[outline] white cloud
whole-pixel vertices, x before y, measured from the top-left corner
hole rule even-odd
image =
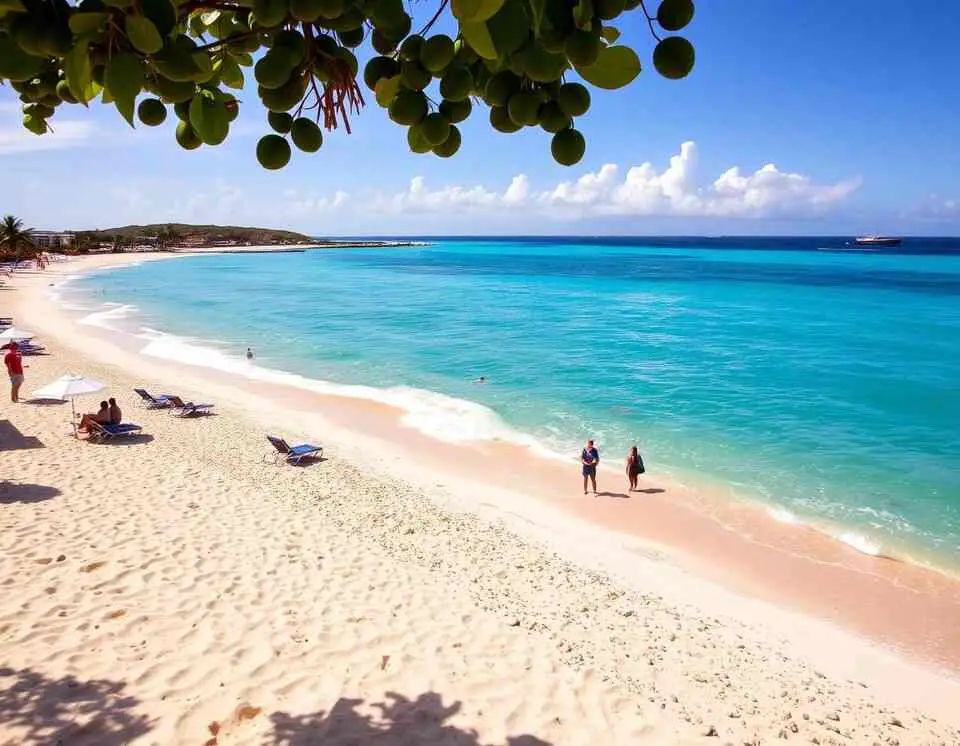
[[[597,172],[589,172],[572,181],[566,181],[536,192],[526,174],[516,175],[502,193],[480,186],[447,186],[432,190],[421,175],[412,179],[406,191],[391,195],[375,194],[365,205],[367,211],[394,214],[416,212],[478,212],[495,208],[506,208],[572,219],[603,215],[751,218],[804,217],[824,212],[837,205],[860,185],[859,178],[831,184],[818,184],[805,175],[781,171],[771,162],[752,173],[744,174],[739,167],[729,168],[711,183],[701,184],[697,172],[698,150],[694,141],[682,143],[679,153],[671,157],[668,166],[661,172],[650,162],[628,168],[622,177],[619,165],[606,163]]]
[[[42,135],[36,135],[24,129],[19,123],[9,126],[0,127],[0,155],[7,154],[69,148],[75,147],[84,143],[91,138],[95,131],[95,123],[87,121],[64,120],[51,123],[52,130]]]

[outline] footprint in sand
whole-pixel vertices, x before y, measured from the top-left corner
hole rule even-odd
[[[107,563],[104,561],[97,561],[84,566],[80,570],[81,572],[88,573],[95,571]]]

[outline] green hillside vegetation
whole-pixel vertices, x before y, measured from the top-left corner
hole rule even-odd
[[[304,234],[285,230],[255,227],[204,225],[194,225],[178,223],[134,225],[77,233],[78,240],[86,244],[118,244],[125,247],[140,246],[174,247],[179,246],[254,245],[266,245],[310,243],[314,240]]]

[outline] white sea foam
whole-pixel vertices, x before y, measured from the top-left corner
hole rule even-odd
[[[859,533],[849,531],[838,534],[835,538],[862,553],[871,556],[882,556],[882,545],[876,540]]]
[[[432,391],[406,386],[383,388],[353,384],[342,384],[310,378],[293,373],[257,365],[211,346],[206,342],[164,333],[154,329],[143,328],[138,336],[147,341],[141,352],[146,355],[214,369],[255,380],[295,387],[324,395],[365,399],[392,406],[402,411],[401,423],[434,438],[448,442],[503,441],[528,447],[545,456],[556,456],[532,437],[513,429],[492,410],[482,404]]]
[[[768,514],[775,520],[781,523],[790,524],[799,524],[800,522],[799,518],[792,512],[783,507],[775,506],[770,506],[768,509]]]
[[[79,323],[94,326],[111,330],[118,330],[118,326],[114,323],[112,323],[129,317],[137,311],[137,306],[126,304],[106,303],[104,307],[85,316],[77,321]]]

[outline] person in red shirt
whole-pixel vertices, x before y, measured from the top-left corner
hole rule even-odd
[[[24,379],[22,357],[16,342],[12,342],[9,346],[9,350],[5,356],[4,361],[11,383],[11,401],[15,403],[19,401],[19,391]]]

